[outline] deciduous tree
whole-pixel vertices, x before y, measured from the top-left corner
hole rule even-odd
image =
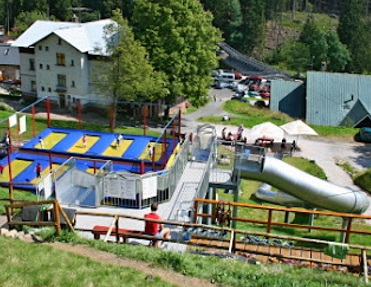
[[[341,43],[338,36],[336,32],[330,30],[326,36],[326,40],[328,45],[327,60],[327,70],[335,72],[340,72],[344,71],[347,64],[347,63],[351,61],[351,57],[350,53],[345,45]]]
[[[299,39],[300,41],[308,46],[310,51],[310,58],[312,59],[313,67],[314,69],[319,70],[321,69],[321,63],[327,61],[327,54],[328,46],[326,40],[326,36],[324,32],[317,26],[316,22],[312,19],[308,19],[304,27]]]
[[[199,106],[205,103],[208,99],[208,91],[212,82],[211,73],[212,69],[217,67],[218,60],[216,55],[217,45],[221,40],[220,33],[216,28],[212,26],[212,14],[204,11],[202,6],[198,0],[188,0],[184,1],[174,0],[138,0],[134,10],[133,22],[136,29],[135,33],[138,38],[144,45],[149,53],[150,61],[156,70],[164,72],[167,76],[170,93],[166,100],[166,104],[173,104],[178,97],[188,98],[193,105]]]
[[[107,62],[102,61],[94,72],[94,80],[96,88],[101,96],[115,100],[124,101],[151,101],[158,99],[167,94],[166,85],[163,73],[159,71],[154,71],[153,67],[148,62],[145,48],[138,41],[134,39],[134,35],[126,20],[121,15],[121,11],[118,9],[113,12],[113,19],[117,23],[106,26],[107,55],[108,53]]]
[[[370,24],[366,17],[366,11],[363,0],[350,0],[348,1],[344,1],[342,11],[340,15],[338,29],[337,31],[341,42],[346,45],[351,54],[352,59],[346,67],[346,72],[362,73],[367,71],[370,72],[371,70],[370,60],[371,56],[370,48],[371,44],[371,39]]]

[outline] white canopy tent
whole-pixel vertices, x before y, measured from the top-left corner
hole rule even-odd
[[[284,135],[284,130],[279,127],[271,122],[266,122],[253,126],[250,130],[250,132],[251,136],[255,136],[256,138],[263,137],[272,138],[276,141],[280,141],[283,139]]]
[[[280,128],[284,130],[286,133],[287,134],[291,136],[307,135],[318,136],[317,132],[301,120],[297,120],[290,122],[280,126]]]

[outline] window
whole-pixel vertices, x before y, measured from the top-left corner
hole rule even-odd
[[[42,69],[43,69],[43,64],[39,64],[39,68]]]
[[[74,87],[75,87],[75,81],[72,81],[72,82],[71,86]]]
[[[41,51],[42,51],[42,46],[40,46],[42,45],[38,46],[38,50]]]
[[[29,69],[31,70],[35,70],[35,60],[33,59],[29,59]]]
[[[31,91],[36,92],[36,81],[31,81]]]
[[[57,65],[61,65],[64,66],[65,64],[65,54],[59,53],[56,54]]]
[[[50,68],[49,64],[48,66],[47,64],[46,69],[49,70]]]
[[[40,88],[42,89],[40,90],[45,91],[45,88],[43,87]]]
[[[71,60],[71,66],[74,66],[74,60]]]
[[[4,55],[8,55],[9,53],[9,49],[5,49],[3,53]]]
[[[62,45],[62,39],[60,38],[58,38],[58,45]]]
[[[48,91],[49,92],[53,91],[52,90],[49,86]]]
[[[49,47],[47,45],[45,48],[46,51],[49,51]]]
[[[56,84],[60,87],[66,87],[66,76],[64,75],[59,75],[61,74],[57,75],[58,84]]]

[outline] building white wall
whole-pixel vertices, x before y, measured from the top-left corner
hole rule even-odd
[[[66,42],[61,39],[54,33],[40,41],[35,45],[33,54],[20,53],[21,63],[22,91],[32,93],[31,81],[36,81],[38,98],[49,96],[56,99],[58,103],[60,94],[66,94],[66,106],[75,99],[80,99],[87,100],[95,97],[92,84],[91,76],[93,72],[90,66],[92,61],[89,60],[87,53],[82,53]],[[58,75],[66,75],[66,85],[65,90],[58,90]],[[57,53],[65,54],[65,66],[57,65]],[[29,61],[33,57],[35,61],[35,71],[29,71]]]
[[[20,53],[20,63],[21,83],[21,88],[23,92],[28,93],[33,93],[31,87],[31,81],[36,81],[36,70],[30,70],[30,65],[29,63],[30,59],[35,59],[34,54],[24,53]]]

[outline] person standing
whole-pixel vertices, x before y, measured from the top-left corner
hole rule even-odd
[[[122,134],[119,134],[116,139],[116,146],[119,147],[121,143],[121,142],[123,139],[123,138]]]
[[[35,169],[36,175],[37,178],[41,178],[41,176],[42,168],[41,163],[38,163]]]
[[[155,236],[161,238],[167,239],[171,239],[170,233],[170,229],[169,228],[165,228],[164,225],[156,222],[145,221],[145,228],[144,232],[149,235]],[[158,203],[154,201],[151,205],[151,212],[146,214],[145,214],[144,218],[146,219],[155,220],[163,220],[161,216],[157,214],[158,207]]]
[[[222,140],[226,140],[227,136],[227,129],[225,126],[222,131]]]
[[[8,132],[5,137],[5,147],[8,149],[10,146],[10,138]]]
[[[287,139],[283,138],[281,144],[281,151],[283,154],[286,148],[286,140]]]
[[[4,172],[4,166],[1,162],[0,164],[0,176],[2,176]]]
[[[44,143],[42,138],[41,135],[38,139],[38,143],[41,149],[44,149]]]
[[[87,136],[85,133],[82,138],[82,144],[83,148],[85,148],[86,150],[87,146]]]
[[[149,144],[148,147],[148,155],[152,161],[153,152],[153,148],[152,145]]]
[[[243,135],[242,137],[243,133],[244,129],[243,130],[243,125],[241,124],[238,129],[237,132],[237,139],[235,140],[240,141],[244,140],[243,139]]]
[[[296,142],[294,139],[291,144],[290,153],[290,155],[293,155],[295,153],[296,149]]]

